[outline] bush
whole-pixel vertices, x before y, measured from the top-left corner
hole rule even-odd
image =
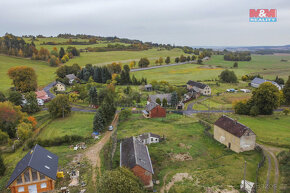
[[[77,135],[72,135],[70,136],[66,135],[62,137],[58,137],[51,139],[43,139],[45,140],[37,139],[39,140],[29,142],[30,144],[27,143],[27,145],[32,145],[32,147],[36,144],[40,144],[38,145],[45,147],[56,146],[65,145],[63,144],[69,145],[75,142],[77,142],[85,140],[85,138],[81,136]]]
[[[221,73],[219,76],[219,77],[223,82],[230,83],[237,83],[238,81],[237,77],[234,72],[235,71],[230,71],[227,69],[222,72]]]
[[[119,120],[122,121],[128,120],[128,119],[132,114],[133,113],[129,110],[124,110],[120,112],[119,116]]]
[[[49,62],[50,66],[55,67],[59,65],[59,59],[55,56],[53,54],[49,60]]]
[[[286,108],[284,109],[283,110],[284,115],[288,115],[289,113],[289,109]]]
[[[253,116],[257,116],[259,113],[259,108],[256,106],[252,106],[250,110],[250,115]]]
[[[0,130],[0,145],[5,144],[7,143],[9,139],[9,135],[7,133]]]
[[[6,166],[5,166],[1,153],[0,156],[0,176],[3,176],[6,170]]]

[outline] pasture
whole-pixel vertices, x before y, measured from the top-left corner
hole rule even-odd
[[[222,189],[226,189],[231,185],[237,188],[243,175],[243,171],[244,161],[246,160],[248,164],[247,171],[247,179],[253,182],[255,178],[256,164],[261,160],[261,155],[254,151],[237,154],[228,150],[222,145],[203,133],[204,127],[198,123],[196,119],[173,114],[168,115],[166,118],[146,119],[140,115],[134,115],[127,121],[120,123],[118,127],[118,139],[134,136],[147,132],[151,132],[161,136],[165,135],[166,141],[148,146],[155,173],[154,178],[160,180],[161,185],[156,185],[157,191],[164,185],[163,180],[167,185],[176,173],[187,173],[192,176],[192,180],[185,180],[173,185],[170,192],[176,192],[173,190],[184,190],[181,192],[205,192],[206,187],[218,187]],[[189,155],[188,159],[177,159],[178,156],[182,158],[185,155]],[[118,152],[114,160],[118,160]]]
[[[17,66],[25,66],[32,67],[35,71],[37,75],[38,85],[38,86],[43,87],[51,82],[55,79],[55,74],[56,68],[54,67],[50,67],[47,62],[42,61],[38,61],[22,58],[12,57],[8,56],[0,55],[0,91],[5,91],[12,86],[12,80],[8,77],[7,73],[9,68]]]

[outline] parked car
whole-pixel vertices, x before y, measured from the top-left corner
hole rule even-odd
[[[249,93],[252,92],[248,89],[240,89],[240,91],[245,93]]]
[[[111,131],[113,131],[113,126],[111,126],[113,125],[109,126],[108,130]]]
[[[231,93],[237,92],[235,89],[228,89],[225,91],[229,92],[233,92]]]

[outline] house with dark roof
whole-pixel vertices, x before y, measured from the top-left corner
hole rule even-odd
[[[144,144],[147,145],[145,144],[158,143],[161,141],[161,137],[159,135],[151,133],[144,133],[140,135],[136,137],[136,138]]]
[[[276,86],[280,91],[282,88],[279,84],[273,81],[263,79],[256,77],[250,82],[252,83],[250,83],[252,87],[257,88],[262,84],[266,82],[269,82]]]
[[[33,149],[28,152],[18,163],[11,176],[6,187],[11,189],[11,193],[33,193],[48,192],[54,190],[54,186],[56,178],[58,165],[58,157],[52,153],[38,145],[36,145]]]
[[[155,102],[156,104],[156,100],[159,98],[161,102],[162,107],[163,105],[162,103],[164,99],[166,99],[167,103],[167,105],[171,106],[169,105],[171,105],[171,101],[172,95],[171,93],[168,93],[164,94],[159,94],[153,95],[149,95],[148,102]]]
[[[190,80],[187,83],[187,89],[188,91],[192,91],[192,92],[194,91],[203,95],[207,95],[205,96],[211,95],[211,88],[207,85],[200,82],[197,82]]]
[[[166,109],[165,109],[155,102],[151,102],[146,105],[144,110],[142,111],[145,118],[153,118],[162,117],[166,117]]]
[[[153,169],[149,152],[147,146],[134,137],[130,137],[121,141],[120,148],[120,167],[126,167],[128,168],[144,183],[145,187],[149,188],[153,186],[152,180],[152,176],[154,173]]]
[[[78,78],[73,74],[69,74],[65,76],[67,77],[66,78],[70,79],[69,80],[69,84],[71,84]]]
[[[218,141],[226,146],[233,151],[238,152],[236,153],[253,150],[255,148],[256,142],[256,135],[251,129],[235,120],[227,116],[223,115],[214,123],[214,139]]]

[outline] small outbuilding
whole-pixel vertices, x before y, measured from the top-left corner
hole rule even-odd
[[[69,84],[71,84],[78,78],[74,75],[76,74],[70,74],[66,75],[66,78],[70,79],[69,80]]]
[[[254,150],[256,143],[256,135],[251,129],[246,126],[227,116],[223,115],[214,123],[214,139],[215,139],[226,146],[233,151],[237,152],[238,153],[246,151]]]
[[[166,117],[166,109],[165,109],[155,102],[150,102],[150,103],[146,105],[145,110],[142,111],[145,118],[151,118]]]
[[[138,136],[137,137],[138,140],[142,142],[142,143],[146,145],[147,144],[155,143],[159,143],[161,141],[161,137],[159,135],[151,133],[144,133]]]

